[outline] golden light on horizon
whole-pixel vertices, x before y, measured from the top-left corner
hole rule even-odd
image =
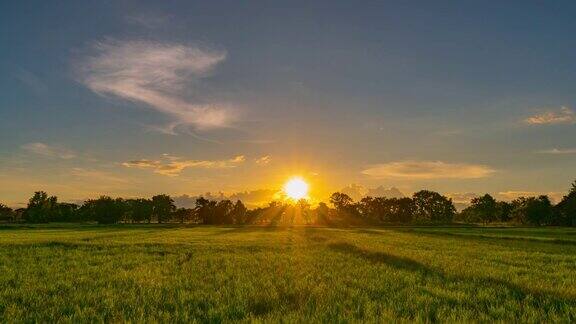
[[[300,177],[294,177],[289,179],[284,186],[283,190],[287,197],[291,199],[296,200],[304,199],[308,197],[308,191],[309,187],[307,183]]]

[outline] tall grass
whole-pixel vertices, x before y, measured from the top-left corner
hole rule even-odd
[[[64,226],[32,228],[5,228],[0,231],[0,319],[4,321],[52,321],[75,322],[98,321],[228,321],[240,320],[287,321],[383,321],[395,319],[417,321],[575,321],[576,314],[576,230],[571,229],[353,228],[347,229],[292,227],[201,227],[139,226]]]

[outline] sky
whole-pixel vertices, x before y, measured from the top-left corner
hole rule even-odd
[[[406,195],[423,188],[441,192],[461,203],[480,193],[490,193],[503,200],[523,195],[546,194],[558,200],[576,177],[576,38],[575,1],[376,1],[99,1],[1,1],[0,9],[0,202],[16,206],[24,204],[34,191],[44,190],[64,201],[77,201],[102,195],[145,198],[160,193],[194,196],[208,192],[264,201],[292,176],[301,176],[310,184],[310,196],[318,201],[343,188],[380,193],[395,187]]]

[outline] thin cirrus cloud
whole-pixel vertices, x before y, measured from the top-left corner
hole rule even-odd
[[[92,47],[94,54],[81,61],[78,67],[80,81],[93,91],[102,95],[113,95],[134,102],[142,103],[173,118],[167,131],[173,133],[179,125],[191,126],[195,129],[209,129],[229,126],[235,120],[235,109],[229,105],[200,99],[201,95],[199,89],[202,79],[207,77],[217,65],[226,59],[226,52],[189,45],[143,41],[116,41],[111,40],[97,43]]]
[[[385,178],[391,178],[413,180],[440,179],[470,179],[483,178],[489,176],[495,172],[495,170],[485,165],[457,163],[448,163],[440,161],[399,161],[374,165],[362,171],[365,175],[380,179]]]
[[[529,117],[523,120],[525,123],[531,125],[536,125],[559,124],[572,124],[576,123],[576,113],[568,107],[562,107],[557,111],[553,110],[549,110]]]
[[[147,160],[149,159],[134,160],[122,163],[123,166],[130,168],[148,169],[153,171],[155,173],[167,176],[178,176],[184,169],[189,168],[218,169],[233,168],[239,165],[245,161],[245,157],[243,155],[239,155],[233,158],[225,160],[188,160],[165,154],[161,160]]]
[[[68,149],[55,145],[51,145],[39,142],[32,142],[34,143],[29,143],[22,146],[21,148],[26,151],[32,153],[43,156],[53,158],[68,159],[72,159],[78,156],[76,153]]]
[[[541,154],[563,155],[566,154],[576,154],[576,148],[562,149],[555,148],[547,150],[536,151],[536,153]]]

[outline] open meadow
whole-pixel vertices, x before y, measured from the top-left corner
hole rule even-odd
[[[241,227],[190,227],[143,225],[92,226],[88,225],[33,226],[0,228],[0,320],[7,321],[201,321],[257,320],[270,321],[378,321],[396,319],[423,321],[501,320],[506,321],[576,321],[576,229],[548,228],[397,227],[387,228]]]

